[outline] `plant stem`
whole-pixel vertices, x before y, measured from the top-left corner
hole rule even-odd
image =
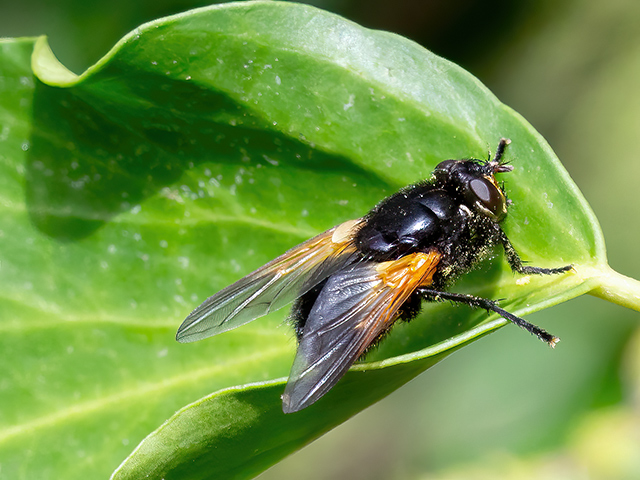
[[[623,275],[606,266],[605,268],[599,268],[593,272],[593,280],[597,280],[598,286],[593,289],[589,293],[593,295],[625,307],[640,311],[640,281],[631,278]]]

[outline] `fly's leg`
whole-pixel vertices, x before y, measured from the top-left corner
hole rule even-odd
[[[499,307],[495,301],[490,300],[465,294],[440,291],[421,287],[415,291],[423,296],[426,300],[437,301],[447,300],[452,302],[465,304],[471,307],[483,309],[494,312],[514,324],[520,327],[534,335],[552,347],[556,345],[559,340],[559,338],[547,332],[543,329],[520,318]],[[551,272],[555,274],[561,272]]]
[[[499,241],[503,246],[506,256],[506,258],[510,266],[513,271],[522,274],[539,274],[543,275],[560,274],[569,271],[573,268],[572,265],[568,265],[556,268],[546,268],[524,265],[523,262],[513,246],[504,232],[500,229]]]

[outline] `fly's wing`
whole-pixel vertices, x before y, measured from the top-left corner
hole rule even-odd
[[[283,409],[285,413],[298,411],[315,402],[332,388],[351,366],[382,333],[389,329],[397,318],[399,309],[417,287],[430,285],[441,255],[435,252],[411,254],[394,261],[380,263],[372,262],[361,262],[348,267],[332,275],[320,293],[307,319],[283,398]]]
[[[179,328],[176,336],[177,340],[184,343],[199,340],[237,327],[284,306],[319,283],[332,274],[356,260],[356,250],[352,240],[361,220],[351,220],[331,229],[293,248],[267,264],[210,297],[198,307],[187,317]]]

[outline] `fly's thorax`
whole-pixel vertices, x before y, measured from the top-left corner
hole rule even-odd
[[[423,252],[447,238],[455,229],[454,225],[459,219],[459,203],[447,192],[428,183],[423,183],[408,188],[384,200],[367,215],[355,238],[356,247],[365,257],[379,261],[395,260],[403,256],[419,251]]]

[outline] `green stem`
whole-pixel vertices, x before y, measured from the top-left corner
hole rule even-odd
[[[598,286],[589,292],[590,294],[612,302],[625,307],[640,311],[640,281],[630,278],[619,273],[607,266],[606,268],[600,268],[593,272],[593,279],[598,282]]]

